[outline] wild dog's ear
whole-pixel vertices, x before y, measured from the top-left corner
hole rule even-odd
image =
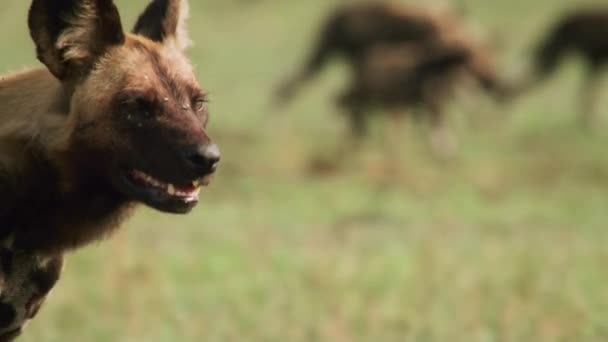
[[[47,66],[51,73],[62,81],[74,80],[87,74],[92,68],[97,59],[110,47],[124,43],[125,37],[117,9],[112,0],[33,0],[29,13],[28,22],[31,36],[36,46],[38,59]]]
[[[166,43],[172,39],[178,49],[183,50],[189,46],[190,42],[186,27],[186,20],[188,17],[189,8],[187,0],[153,0],[139,18],[133,30],[133,33],[144,36],[154,41]]]

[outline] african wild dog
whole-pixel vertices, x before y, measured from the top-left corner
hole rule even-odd
[[[494,64],[492,53],[475,39],[466,28],[464,23],[453,12],[382,3],[357,3],[338,8],[324,24],[318,42],[304,67],[293,77],[279,87],[277,94],[279,103],[289,101],[303,84],[312,79],[333,56],[340,56],[348,62],[354,75],[351,86],[338,102],[347,109],[354,134],[359,137],[366,132],[365,118],[368,107],[375,105],[391,109],[397,107],[404,109],[418,104],[431,109],[433,120],[440,123],[441,116],[440,103],[445,102],[446,88],[442,83],[452,83],[459,78],[451,78],[455,70],[463,71],[496,98],[503,99],[508,93],[506,84],[499,79]]]
[[[558,67],[561,61],[569,54],[575,54],[581,57],[586,63],[586,78],[582,89],[581,96],[583,123],[588,126],[593,125],[595,108],[598,97],[600,74],[608,63],[608,7],[581,10],[565,15],[557,21],[538,45],[534,57],[534,70],[528,78],[522,84],[520,91],[525,90],[550,76]]]
[[[187,14],[187,0],[154,0],[139,18],[132,33],[124,33],[117,9],[111,0],[33,0],[29,13],[29,28],[39,59],[46,67],[1,77],[0,85],[0,341],[8,341],[19,333],[24,323],[35,315],[46,295],[58,279],[64,253],[109,236],[139,202],[169,213],[187,213],[198,203],[199,187],[207,184],[218,165],[220,153],[206,133],[208,113],[206,96],[197,83],[191,66],[183,53],[189,42],[184,24]]]

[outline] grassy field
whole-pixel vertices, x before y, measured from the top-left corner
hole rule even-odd
[[[190,216],[170,216],[143,209],[112,239],[75,253],[68,261],[63,278],[37,319],[28,327],[23,342],[110,341],[388,341],[608,341],[608,198],[607,120],[603,120],[591,136],[577,124],[577,98],[582,68],[573,60],[548,83],[507,108],[499,108],[482,99],[454,104],[452,126],[461,143],[458,156],[447,164],[431,157],[422,132],[413,124],[403,129],[398,157],[383,146],[383,123],[376,122],[374,136],[357,155],[350,155],[326,173],[313,172],[311,165],[333,157],[347,131],[330,100],[344,81],[344,68],[336,63],[284,113],[273,113],[268,106],[273,86],[302,59],[316,31],[316,25],[333,3],[327,0],[192,0],[191,34],[197,45],[190,51],[201,81],[212,95],[211,131],[223,150],[223,164],[214,184],[202,196],[202,204]],[[505,73],[515,73],[526,65],[529,48],[555,16],[573,3],[568,0],[468,0],[469,16],[480,27],[491,29],[500,39]],[[0,71],[16,70],[36,63],[25,25],[27,0],[2,0],[0,4]],[[147,2],[120,0],[127,27]],[[600,106],[608,120],[608,100]]]

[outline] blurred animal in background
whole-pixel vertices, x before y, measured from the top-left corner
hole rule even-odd
[[[404,43],[394,44],[378,45],[371,50],[358,68],[349,88],[343,93],[338,102],[346,112],[350,120],[352,130],[357,138],[362,138],[367,132],[366,119],[375,107],[379,107],[392,115],[393,119],[398,120],[408,111],[418,107],[423,110],[431,124],[431,142],[438,152],[446,156],[454,152],[455,142],[448,134],[445,124],[445,106],[458,87],[469,79],[499,99],[505,96],[492,64],[488,64],[483,53],[466,45],[455,44],[425,45]],[[420,111],[412,111],[412,115],[420,116]]]
[[[206,95],[198,85],[189,62],[183,53],[189,42],[185,27],[187,4],[185,0],[154,0],[139,18],[132,33],[124,33],[117,9],[111,0],[33,0],[29,13],[30,34],[35,44],[38,58],[46,67],[0,77],[0,342],[9,341],[19,335],[24,324],[36,315],[46,296],[58,280],[65,253],[106,237],[117,228],[137,202],[165,212],[186,213],[197,204],[200,186],[206,185],[217,167],[220,156],[217,146],[212,143],[206,132],[208,116]]]
[[[327,20],[323,23],[318,40],[304,66],[292,77],[282,83],[277,92],[277,100],[282,102],[291,100],[302,86],[316,76],[333,57],[342,57],[355,71],[373,47],[378,44],[401,43],[405,42],[420,43],[438,40],[444,26],[461,26],[456,23],[455,18],[438,16],[435,12],[416,7],[382,3],[368,3],[364,2],[340,6],[330,14]]]
[[[371,106],[377,106],[393,110],[397,108],[405,110],[419,104],[429,110],[436,127],[442,126],[442,108],[447,99],[448,89],[456,86],[458,81],[467,78],[454,75],[468,76],[497,98],[504,99],[508,93],[506,84],[498,77],[490,49],[478,42],[466,28],[464,22],[455,14],[450,11],[384,3],[357,3],[340,7],[330,15],[328,20],[324,23],[317,43],[302,69],[279,86],[276,96],[278,104],[284,104],[292,100],[302,86],[314,78],[333,57],[340,57],[348,63],[353,75],[352,86],[339,98],[338,103],[347,110],[355,136],[360,137],[367,131],[365,118]]]
[[[581,109],[582,121],[585,126],[590,127],[594,125],[597,106],[599,87],[602,72],[608,63],[608,7],[580,10],[563,15],[549,30],[548,33],[537,46],[534,57],[534,69],[520,86],[518,91],[523,92],[538,84],[546,79],[557,70],[563,60],[570,55],[578,55],[585,63],[586,69],[584,82],[581,92]]]

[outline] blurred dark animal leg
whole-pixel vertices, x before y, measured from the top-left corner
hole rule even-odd
[[[429,106],[430,121],[431,125],[430,140],[431,146],[434,152],[441,158],[450,158],[456,155],[458,144],[456,140],[452,135],[447,127],[442,109],[439,105],[433,104]]]
[[[369,130],[368,123],[365,116],[365,112],[363,108],[358,107],[356,108],[352,108],[348,114],[350,123],[351,132],[349,145],[351,148],[358,149],[363,141],[369,134]]]
[[[402,109],[393,109],[390,113],[390,115],[384,141],[387,161],[388,172],[394,175],[398,175],[400,171],[402,163],[402,157],[404,149],[403,146],[404,140],[403,138],[406,127],[405,119],[407,119],[405,109],[401,108]]]
[[[591,67],[588,71],[581,91],[582,125],[589,130],[593,130],[597,122],[597,106],[599,97],[600,83],[601,78],[600,75],[600,68],[596,67]]]
[[[358,108],[350,112],[350,122],[352,135],[352,139],[360,142],[364,139],[369,135],[369,128],[367,125],[367,121],[365,117],[365,113],[362,109]]]
[[[406,115],[405,109],[394,109],[390,114],[390,118],[387,136],[388,139],[386,140],[391,150],[396,150],[401,151],[400,147],[402,140],[402,136],[404,135]]]

